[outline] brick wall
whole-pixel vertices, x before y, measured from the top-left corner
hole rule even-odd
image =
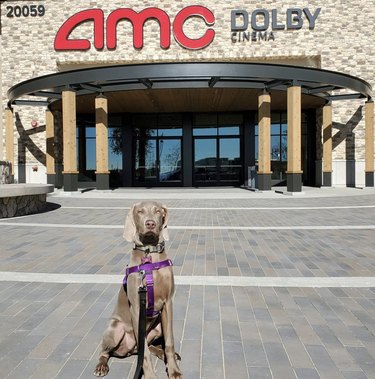
[[[375,23],[375,7],[365,0],[346,2],[342,0],[280,1],[268,0],[258,1],[222,2],[207,0],[202,3],[183,0],[170,2],[129,0],[125,3],[121,0],[83,2],[76,0],[46,0],[42,2],[24,1],[8,1],[1,4],[2,34],[1,38],[2,58],[1,68],[2,76],[2,107],[7,106],[6,92],[12,86],[27,79],[63,70],[102,64],[162,62],[181,61],[269,61],[308,65],[358,76],[371,84],[375,85],[375,49],[373,27]],[[118,28],[118,48],[112,51],[105,48],[99,52],[92,46],[88,51],[70,52],[54,51],[55,34],[64,21],[77,12],[89,8],[101,8],[107,18],[111,11],[121,7],[128,7],[138,11],[151,6],[162,8],[173,19],[182,8],[194,4],[202,4],[215,13],[215,38],[212,44],[205,49],[194,51],[182,48],[172,37],[170,48],[166,50],[160,48],[159,25],[151,20],[144,26],[144,49],[138,50],[133,49],[131,28],[129,22],[121,22]],[[243,42],[232,43],[230,21],[231,9],[244,9],[250,13],[257,8],[277,9],[279,15],[278,22],[285,23],[285,13],[288,8],[306,8],[312,12],[320,6],[321,10],[314,30],[308,30],[306,19],[302,30],[282,30],[274,32],[275,41]],[[345,101],[334,103],[334,159],[364,159],[364,120],[362,108],[363,102]],[[26,161],[44,164],[45,154],[44,108],[15,107],[17,125],[15,153],[23,155]],[[46,14],[42,17],[7,17],[7,7],[33,5],[44,5]],[[75,29],[70,38],[87,38],[93,42],[93,23],[85,23]],[[192,37],[201,36],[202,19],[189,19],[185,25],[185,33]],[[37,129],[31,126],[32,120],[39,120]]]

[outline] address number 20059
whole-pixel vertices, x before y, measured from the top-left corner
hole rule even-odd
[[[23,6],[7,6],[6,8],[7,12],[6,16],[11,18],[15,17],[19,18],[20,17],[41,17],[45,15],[45,9],[44,5],[25,5]]]

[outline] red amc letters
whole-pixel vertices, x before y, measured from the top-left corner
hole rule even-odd
[[[103,49],[106,41],[106,45],[108,49],[116,49],[117,45],[117,25],[122,20],[127,20],[131,22],[133,27],[133,44],[135,49],[142,49],[144,44],[143,27],[146,21],[152,19],[157,20],[160,26],[160,47],[167,50],[170,46],[171,34],[171,21],[169,15],[163,10],[155,7],[151,7],[138,12],[128,8],[119,8],[110,13],[105,23],[104,12],[100,9],[92,9],[84,10],[75,14],[65,21],[56,34],[54,45],[55,50],[61,51],[74,50],[87,50],[91,48],[91,42],[87,39],[69,39],[71,32],[81,24],[89,21],[93,21],[94,27],[94,47],[99,50]],[[177,13],[173,22],[172,31],[174,37],[178,44],[187,49],[195,50],[204,48],[212,42],[215,36],[215,31],[207,26],[213,26],[215,22],[215,16],[209,9],[203,6],[193,5],[184,8]],[[193,39],[188,37],[183,30],[184,24],[190,17],[195,17],[200,18],[204,21],[205,27],[201,37]]]

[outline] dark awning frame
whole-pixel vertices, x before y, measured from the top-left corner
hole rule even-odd
[[[19,105],[25,105],[48,106],[55,101],[60,100],[62,91],[69,89],[75,90],[78,96],[96,93],[150,89],[197,88],[244,88],[264,90],[285,90],[292,85],[301,86],[302,93],[321,98],[327,102],[339,100],[358,99],[364,98],[370,100],[372,96],[372,89],[370,84],[359,78],[345,74],[326,70],[287,65],[256,63],[210,62],[185,62],[181,63],[162,63],[104,66],[56,73],[35,78],[17,84],[8,90],[8,106]]]

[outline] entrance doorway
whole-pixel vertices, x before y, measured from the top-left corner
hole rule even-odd
[[[110,187],[131,186],[161,187],[172,186],[202,187],[207,186],[239,186],[246,182],[249,167],[257,165],[259,132],[256,113],[235,112],[229,113],[213,112],[207,113],[134,114],[130,115],[116,114],[109,116],[108,140],[108,155]],[[95,120],[93,115],[79,115],[77,121],[77,159],[79,170],[79,187],[95,187],[96,153]],[[285,111],[274,111],[271,115],[271,153],[272,185],[284,185],[286,180],[287,160],[287,123]],[[315,142],[316,126],[315,109],[302,111],[301,124],[301,154],[304,185],[315,185],[315,169],[316,149]]]
[[[182,145],[181,138],[175,139],[150,138],[148,139],[137,139],[135,147],[135,185],[153,186],[172,185],[176,186],[182,185],[181,146]]]
[[[238,185],[242,184],[243,163],[241,151],[241,146],[242,114],[215,114],[195,114],[193,126],[194,154],[193,181],[195,186],[220,185]]]
[[[182,186],[182,116],[177,114],[165,115],[161,114],[159,115],[137,115],[133,117],[133,126],[134,156],[134,175],[133,180],[135,185],[140,186]]]

